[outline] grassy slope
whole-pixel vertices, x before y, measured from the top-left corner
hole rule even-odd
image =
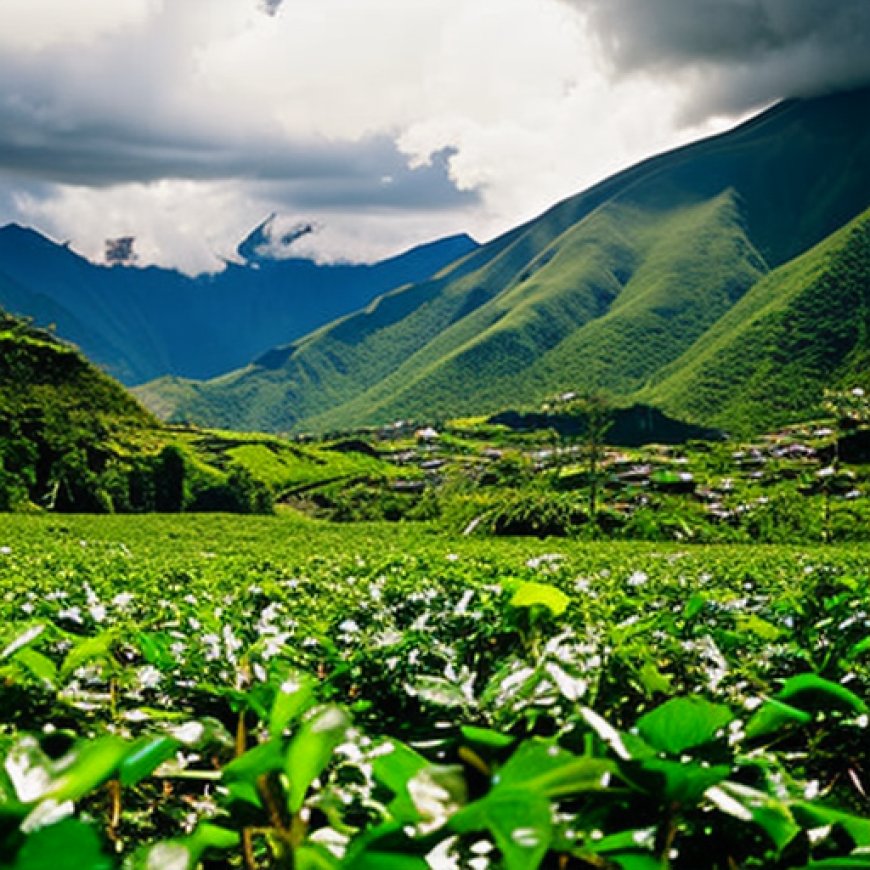
[[[647,161],[559,205],[537,219],[473,253],[434,280],[382,296],[368,307],[262,359],[255,365],[210,382],[151,384],[139,393],[153,407],[208,424],[271,429],[344,427],[414,414],[429,417],[495,408],[520,400],[533,401],[559,389],[604,387],[628,396],[684,352],[767,268],[781,265],[824,238],[866,207],[870,185],[870,90],[855,94],[778,106],[736,130]]]
[[[778,269],[759,282],[676,363],[662,372],[661,381],[639,396],[676,416],[737,431],[756,429],[815,414],[825,387],[858,383],[870,385],[870,214],[869,210],[803,256]]]
[[[158,422],[139,403],[116,382],[87,361],[76,349],[58,341],[48,333],[30,328],[21,321],[0,312],[0,405],[5,420],[43,420],[88,432],[95,436],[121,428],[144,429],[156,426]]]

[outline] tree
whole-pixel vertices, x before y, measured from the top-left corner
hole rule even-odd
[[[590,522],[594,525],[597,521],[599,495],[601,484],[601,465],[604,457],[605,437],[613,423],[611,405],[606,396],[598,392],[579,394],[571,392],[563,394],[545,405],[545,410],[557,417],[554,426],[562,435],[564,439],[579,444],[586,463],[588,487],[588,498],[587,505]]]
[[[165,446],[156,458],[154,469],[154,501],[155,509],[160,512],[175,513],[183,511],[185,500],[185,463],[184,456],[180,448],[175,445],[171,444]]]

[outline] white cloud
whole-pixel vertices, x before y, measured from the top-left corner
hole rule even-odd
[[[29,220],[98,258],[106,237],[135,234],[140,261],[177,265],[187,271],[217,267],[249,229],[271,211],[324,225],[324,231],[300,241],[300,249],[331,257],[372,258],[446,232],[464,230],[484,239],[655,150],[706,132],[710,122],[679,130],[676,113],[691,77],[611,79],[583,17],[561,0],[259,0],[80,0],[1,0],[0,9],[0,199],[0,218]]]

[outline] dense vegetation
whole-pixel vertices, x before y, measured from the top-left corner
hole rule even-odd
[[[364,868],[486,867],[536,868],[866,867],[870,833],[868,799],[868,558],[866,549],[700,548],[450,538],[418,525],[336,527],[288,517],[72,517],[7,517],[0,526],[2,739],[0,863],[9,868],[149,868],[241,867]]]
[[[275,438],[163,428],[120,385],[91,365],[78,351],[47,333],[0,312],[0,511],[44,508],[61,512],[229,511],[250,513],[271,511],[274,497],[320,482],[342,482],[373,474],[389,477],[390,469],[371,457],[342,454],[293,445]]]
[[[536,219],[479,248],[430,280],[380,296],[369,307],[263,356],[244,369],[205,383],[169,379],[144,386],[139,394],[147,404],[172,418],[247,429],[320,431],[412,417],[428,419],[498,411],[509,401],[534,407],[550,392],[605,390],[620,401],[653,400],[705,424],[768,429],[797,414],[805,418],[817,414],[822,388],[867,377],[866,251],[858,251],[859,224],[847,239],[833,234],[864,213],[870,201],[870,90],[782,104],[728,133],[646,161],[558,205]],[[730,398],[738,383],[747,387],[740,401]],[[778,342],[785,333],[793,336],[786,352]],[[799,259],[828,238],[826,248]],[[643,391],[667,375],[659,390]],[[692,402],[698,390],[710,403]]]

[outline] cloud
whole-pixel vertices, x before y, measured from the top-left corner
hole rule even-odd
[[[614,74],[639,73],[681,77],[692,85],[684,90],[687,117],[695,119],[723,112],[735,113],[788,97],[806,97],[870,84],[870,3],[865,0],[655,0],[565,0],[585,15]]]
[[[703,119],[680,129],[674,109],[688,98],[686,80],[648,74],[659,63],[649,54],[633,76],[610,78],[590,22],[604,33],[616,26],[602,1],[528,0],[218,0],[81,0],[72,16],[69,0],[3,0],[0,4],[0,220],[26,220],[100,259],[105,239],[134,235],[140,263],[174,264],[188,271],[219,268],[253,226],[274,211],[291,224],[311,221],[324,228],[293,245],[321,257],[372,259],[447,232],[467,231],[484,240],[639,158],[723,126]],[[611,64],[627,65],[619,50],[611,46]]]

